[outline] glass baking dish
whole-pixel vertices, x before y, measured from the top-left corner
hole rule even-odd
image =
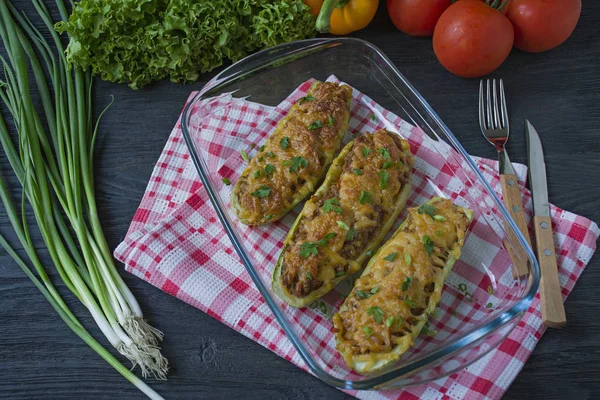
[[[466,152],[460,143],[416,90],[381,51],[368,42],[352,38],[306,40],[282,45],[256,53],[227,68],[208,83],[185,108],[181,122],[184,137],[203,184],[234,247],[261,294],[285,332],[313,374],[332,386],[348,389],[372,389],[395,388],[424,383],[449,375],[479,359],[497,346],[517,324],[538,290],[539,268],[530,248],[480,170],[480,166]],[[253,149],[228,124],[227,107],[241,100],[276,106],[300,85],[310,79],[326,80],[332,74],[426,134],[442,163],[440,167],[453,177],[452,188],[436,183],[436,176],[421,176],[434,194],[449,197],[456,203],[474,209],[474,220],[460,258],[446,282],[440,307],[429,320],[428,335],[417,338],[414,346],[392,367],[375,375],[361,376],[349,370],[337,352],[329,318],[351,288],[352,281],[343,284],[308,309],[293,309],[281,301],[271,289],[271,274],[284,238],[301,205],[279,222],[249,229],[238,222],[229,204],[228,190],[223,183],[222,162],[211,144],[215,139],[214,130],[208,131],[204,122],[218,114],[224,121],[218,130],[218,141],[229,146],[231,158],[243,162],[237,153]],[[262,234],[277,238],[271,252],[265,252],[255,240]],[[515,278],[515,265],[526,261],[530,274]],[[427,199],[416,193],[409,200],[407,207],[421,204]],[[495,251],[481,251],[487,246]],[[398,223],[406,216],[402,213]]]

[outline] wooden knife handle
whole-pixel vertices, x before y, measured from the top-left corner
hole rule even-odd
[[[537,254],[541,272],[540,291],[542,314],[542,320],[545,326],[556,328],[563,327],[567,323],[559,279],[552,228],[551,217],[534,216],[536,242]]]
[[[531,242],[523,209],[521,196],[517,182],[516,176],[511,174],[502,174],[500,177],[503,195],[503,201],[512,218],[530,246]],[[512,259],[516,267],[516,273],[520,276],[526,276],[529,272],[527,264],[527,254],[519,247],[514,250],[517,254],[518,258]],[[510,238],[513,243],[518,243],[516,237],[508,226],[505,226]]]

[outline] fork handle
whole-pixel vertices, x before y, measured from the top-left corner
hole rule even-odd
[[[523,235],[531,248],[531,241],[523,209],[521,195],[518,185],[516,176],[512,174],[501,174],[500,177],[503,195],[503,201],[512,218]],[[516,272],[520,277],[528,275],[527,257],[524,251],[519,246],[515,249],[519,258],[514,260],[516,268]],[[517,243],[516,237],[508,226],[505,227],[512,242]]]

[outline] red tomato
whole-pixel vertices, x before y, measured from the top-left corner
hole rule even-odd
[[[388,13],[395,26],[401,31],[412,36],[432,36],[437,22],[442,13],[451,5],[451,0],[388,0],[387,5]]]
[[[510,21],[499,11],[490,7],[478,0],[460,0],[452,5],[443,13],[435,27],[433,38],[433,46],[435,54],[441,64],[449,71],[458,76],[468,78],[479,77],[490,73],[500,66],[510,53],[514,39],[514,32]]]
[[[564,42],[572,33],[576,26],[580,16],[582,4],[581,0],[510,0],[507,16],[513,25],[515,33],[515,47],[528,52],[542,52],[558,46]]]

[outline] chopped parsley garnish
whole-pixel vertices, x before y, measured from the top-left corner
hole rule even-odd
[[[444,233],[440,230],[437,230],[433,233],[437,236],[442,236],[443,234]]]
[[[434,248],[434,244],[428,235],[424,235],[423,238],[423,242],[425,250],[429,257],[432,253]]]
[[[246,151],[245,150],[241,150],[240,153],[243,160],[247,162],[249,161],[249,157]]]
[[[306,271],[306,277],[310,280],[314,279],[313,278],[312,274],[308,271]]]
[[[325,314],[327,313],[327,308],[324,302],[325,301],[320,301],[319,304],[319,308],[322,313]]]
[[[492,287],[488,285],[488,286],[487,290],[490,295],[493,295],[494,293],[494,291]]]
[[[486,308],[492,308],[493,306],[494,305],[490,302],[489,301],[486,305]]]
[[[404,256],[404,260],[406,265],[409,266],[411,265],[412,259],[410,255],[411,254],[405,253]]]
[[[366,147],[363,147],[361,151],[363,156],[364,157],[366,158],[372,151],[372,150]]]
[[[330,115],[328,118],[328,123],[330,126],[334,126],[335,122],[334,117]]]
[[[262,151],[260,152],[264,151],[265,147],[265,145],[261,145],[259,148],[259,151]]]
[[[371,116],[371,120],[374,121],[376,120],[376,118],[375,114],[372,113]]]
[[[348,241],[351,241],[355,239],[358,235],[358,231],[356,229],[352,228],[347,232],[346,237],[347,242]]]
[[[435,215],[433,218],[438,221],[443,222],[445,222],[447,220],[446,217],[445,217],[441,215]]]
[[[275,170],[276,169],[274,165],[270,164],[267,164],[264,168],[265,174],[266,176],[270,176]]]
[[[344,271],[337,271],[335,275],[337,277],[339,277],[344,275],[347,273]]]
[[[389,152],[385,147],[384,149],[383,147],[379,149],[379,152],[384,159],[389,160],[391,157]]]
[[[308,101],[314,101],[317,99],[311,95],[308,95],[303,97],[297,100],[298,104],[302,104]]]
[[[394,261],[396,258],[398,254],[397,252],[395,252],[388,254],[385,258],[384,256],[384,260],[389,261]]]
[[[360,176],[363,175],[363,171],[362,169],[354,168],[353,171],[356,175]]]
[[[372,295],[371,293],[359,290],[355,290],[354,292],[358,298],[364,299],[368,298]]]
[[[253,175],[254,177],[254,179],[256,179],[260,177],[261,173],[261,171],[260,170],[256,170]]]
[[[323,207],[322,207],[324,211],[328,213],[329,212],[333,211],[338,214],[342,214],[342,209],[339,205],[339,201],[335,198],[331,198],[324,201]]]
[[[411,309],[416,308],[417,308],[417,304],[414,301],[410,300],[407,296],[406,298],[405,296],[404,301]]]
[[[320,120],[316,120],[307,127],[307,129],[311,130],[315,130],[315,129],[323,127],[323,125],[321,121]]]
[[[347,231],[351,230],[350,229],[349,227],[345,222],[341,221],[338,220],[337,223],[338,226]]]
[[[393,164],[392,161],[387,161],[382,165],[382,169],[386,169],[390,168]]]
[[[389,173],[385,170],[380,170],[378,174],[380,178],[380,185],[381,189],[386,189],[388,184],[389,178]]]
[[[383,311],[377,306],[373,306],[368,308],[367,313],[370,316],[372,316],[374,320],[378,323],[382,323],[383,317]]]
[[[265,221],[267,221],[271,220],[274,216],[273,214],[269,214],[265,217]]]
[[[300,169],[302,168],[306,168],[308,165],[308,161],[302,157],[300,156],[296,156],[291,160],[291,164],[289,170],[291,172],[296,172]]]
[[[453,316],[457,316],[457,314],[455,310],[453,309],[452,308],[451,313]]]
[[[437,335],[438,334],[437,330],[433,329],[430,325],[428,321],[423,327],[420,333],[421,334],[429,337],[433,337]]]
[[[330,232],[322,239],[317,242],[318,246],[324,246],[328,244],[330,240],[337,236],[337,233],[333,232]]]
[[[388,328],[391,328],[392,324],[393,325],[395,318],[394,316],[391,316],[386,319],[385,323]]]
[[[225,177],[226,178],[222,178],[222,182],[226,185],[229,186],[231,184],[231,180],[230,179]]]
[[[312,242],[305,242],[301,244],[300,249],[300,256],[304,258],[308,258],[312,255],[318,255],[317,244]]]
[[[266,153],[267,156],[271,158],[275,158],[275,154],[271,151],[270,151]]]
[[[251,193],[251,195],[256,197],[263,198],[269,196],[271,190],[268,186],[264,185],[261,185],[257,191]]]
[[[262,162],[264,160],[264,156],[260,156],[258,159],[258,162]]]
[[[362,328],[364,329],[363,330],[367,338],[369,338],[372,334],[372,329],[370,327],[366,326]]]
[[[407,277],[405,281],[402,284],[402,291],[407,291],[412,285],[413,278],[411,277]]]
[[[397,316],[396,319],[396,326],[399,327],[403,324],[404,320],[403,320],[402,316]]]
[[[289,137],[283,137],[280,141],[280,146],[284,151],[289,145]]]
[[[432,218],[434,218],[437,212],[437,209],[433,206],[429,204],[424,204],[418,208],[418,213],[421,214],[426,214],[430,216]]]
[[[362,190],[359,200],[360,204],[371,203],[372,203],[372,195],[370,192]]]

